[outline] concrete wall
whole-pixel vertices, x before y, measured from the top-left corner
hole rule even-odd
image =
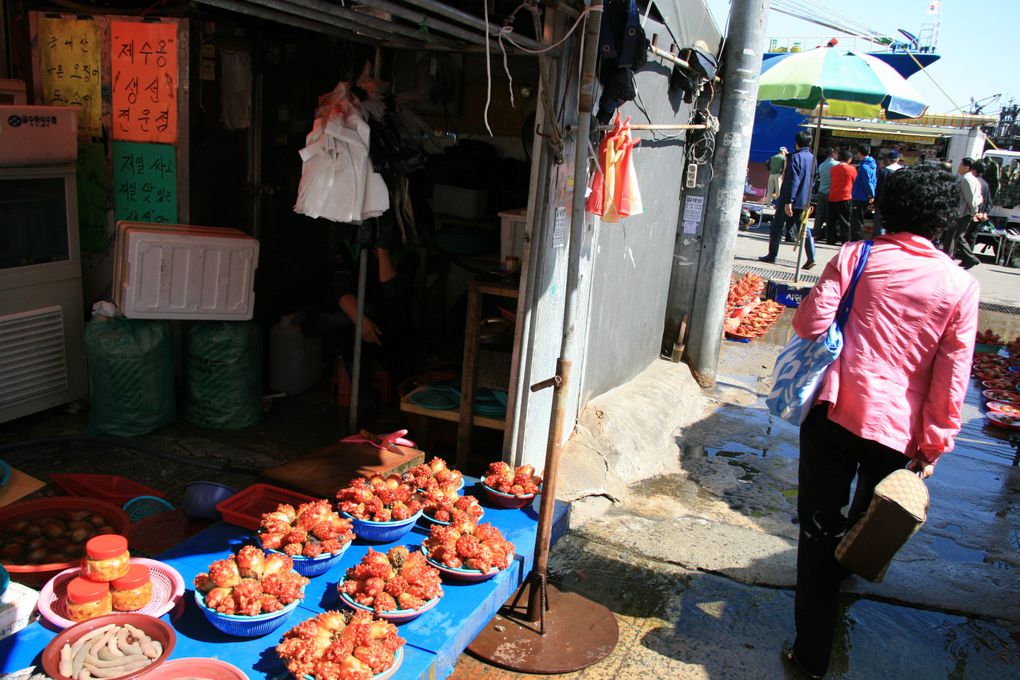
[[[587,346],[584,361],[580,403],[626,382],[643,370],[659,355],[680,205],[682,175],[686,147],[684,131],[635,131],[642,141],[634,150],[633,158],[645,213],[612,224],[596,220],[587,274],[588,282]],[[668,92],[669,68],[650,62],[636,77],[640,100],[625,104],[620,111],[624,117],[632,116],[632,123],[683,124],[688,122],[690,110],[679,92],[672,96]],[[650,22],[646,26],[649,35],[659,32],[659,44],[669,44],[669,37],[662,28]]]

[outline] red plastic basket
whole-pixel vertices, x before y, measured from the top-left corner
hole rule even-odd
[[[139,496],[153,496],[161,498],[166,498],[164,493],[121,476],[113,475],[87,474],[50,474],[52,484],[65,493],[72,496],[89,497],[107,501],[122,506],[130,500]]]
[[[221,513],[224,521],[251,530],[257,530],[260,525],[262,514],[274,511],[279,504],[290,504],[296,507],[300,504],[317,500],[317,498],[264,483],[259,483],[251,486],[223,501],[216,506],[217,510]]]

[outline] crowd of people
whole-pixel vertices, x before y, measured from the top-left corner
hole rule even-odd
[[[904,167],[898,149],[885,149],[874,158],[870,144],[861,144],[854,149],[825,147],[820,151],[817,162],[811,151],[812,137],[810,132],[802,131],[795,137],[796,151],[790,155],[784,146],[766,162],[769,173],[767,195],[776,210],[770,229],[768,253],[758,259],[771,264],[776,261],[781,242],[796,243],[800,228],[805,228],[805,271],[815,267],[815,240],[823,241],[830,246],[863,239],[867,212],[873,212],[872,236],[886,234],[885,220],[881,207],[882,196],[891,175]],[[974,252],[977,236],[982,226],[988,223],[991,210],[998,193],[1002,199],[1010,197],[1013,204],[1020,203],[1020,166],[1014,164],[1004,169],[991,160],[965,158],[955,170],[958,175],[956,189],[960,196],[956,222],[937,240],[937,246],[967,270],[981,263]],[[805,226],[812,213],[812,193],[816,192],[813,210],[814,220],[813,229]],[[953,167],[944,162],[941,169],[953,172]]]

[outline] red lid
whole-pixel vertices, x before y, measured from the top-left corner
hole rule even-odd
[[[82,577],[75,577],[68,585],[66,589],[67,598],[71,603],[81,604],[99,601],[108,595],[109,591],[109,584],[104,582],[95,582]]]
[[[89,558],[95,560],[101,560],[112,559],[120,556],[128,550],[128,542],[126,538],[120,535],[112,534],[107,534],[94,537],[86,543],[86,552]]]
[[[112,581],[110,585],[116,590],[132,590],[142,586],[150,581],[150,572],[147,566],[139,564],[131,564],[126,575]]]

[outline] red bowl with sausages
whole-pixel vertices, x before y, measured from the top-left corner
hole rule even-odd
[[[127,680],[145,675],[165,662],[173,651],[176,641],[176,634],[168,624],[159,619],[147,615],[130,613],[118,613],[99,617],[79,623],[61,632],[45,647],[41,655],[42,667],[53,680],[80,680],[88,662],[85,658],[74,661],[71,674],[62,673],[62,653],[65,645],[69,645],[75,655],[81,648],[86,648],[85,657],[89,656],[90,648],[96,648],[95,659],[112,658],[108,653],[108,645],[99,645],[106,633],[97,633],[87,644],[79,645],[82,640],[108,626],[117,626],[119,631],[129,626],[142,632],[153,642],[159,642],[158,654],[145,667],[134,667],[138,664],[125,664],[125,673],[106,676],[118,680]],[[105,666],[113,674],[117,666]],[[133,638],[128,637],[126,642],[130,645]],[[124,658],[135,658],[124,653]],[[113,663],[104,659],[103,664]],[[144,649],[140,644],[139,649]]]

